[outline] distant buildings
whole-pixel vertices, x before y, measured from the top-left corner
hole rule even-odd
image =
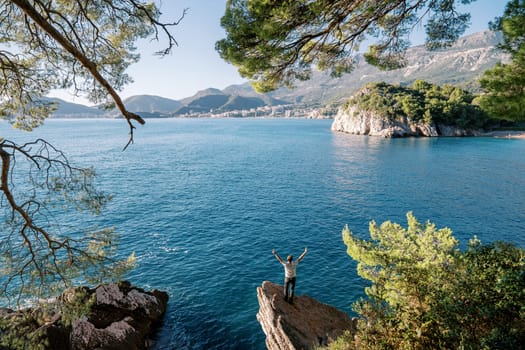
[[[336,113],[336,108],[318,107],[302,107],[291,104],[286,105],[268,106],[262,106],[257,108],[253,108],[245,110],[221,111],[212,111],[205,113],[200,112],[196,113],[188,113],[176,116],[178,117],[187,118],[296,118],[319,119],[332,119]]]

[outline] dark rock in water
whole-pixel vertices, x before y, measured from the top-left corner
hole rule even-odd
[[[132,287],[127,281],[117,284],[111,284],[99,286],[93,292],[96,297],[89,316],[72,322],[71,343],[73,349],[124,349],[129,350],[146,348],[146,336],[149,332],[153,324],[160,322],[165,311],[168,298],[167,293],[158,291],[148,292],[136,287]]]
[[[39,344],[45,344],[44,349],[61,350],[90,350],[94,349],[115,350],[132,350],[147,349],[149,342],[148,336],[156,326],[160,324],[167,306],[168,297],[167,293],[156,290],[149,292],[133,286],[128,282],[101,285],[93,289],[82,287],[68,289],[54,301],[44,304],[39,307],[14,311],[7,309],[0,309],[0,316],[2,327],[1,336],[17,336],[16,327],[23,326],[25,334],[19,334],[22,338],[27,337],[26,348],[31,347],[28,334],[39,334]],[[89,304],[89,312],[84,316],[69,323],[65,322],[59,306],[69,304]],[[42,324],[42,315],[50,315],[48,320]]]
[[[282,286],[266,281],[256,290],[260,307],[257,318],[266,336],[266,345],[269,350],[290,350],[311,349],[319,345],[326,345],[348,330],[354,333],[355,325],[348,315],[334,307],[320,302],[308,296],[304,295],[295,297],[292,304],[287,303],[284,299]]]

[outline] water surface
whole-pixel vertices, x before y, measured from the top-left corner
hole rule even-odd
[[[506,240],[525,246],[525,141],[488,138],[433,138],[387,139],[332,133],[328,120],[244,119],[171,119],[149,121],[135,131],[135,143],[122,153],[128,134],[123,120],[51,120],[31,134],[13,134],[5,124],[0,125],[1,133],[19,140],[44,137],[66,151],[75,162],[96,167],[100,187],[115,196],[103,215],[89,222],[116,227],[122,236],[120,246],[123,256],[135,251],[139,265],[128,278],[140,287],[166,289],[171,297],[164,325],[157,337],[156,349],[265,349],[264,335],[256,319],[257,308],[256,289],[265,279],[281,283],[283,269],[270,253],[273,247],[282,255],[300,254],[306,245],[310,250],[298,269],[297,291],[334,305],[350,313],[350,305],[363,291],[363,282],[356,277],[354,262],[347,256],[340,232],[346,223],[354,233],[367,238],[369,222],[391,220],[406,225],[406,212],[411,211],[422,221],[430,220],[440,227],[449,226],[463,245],[475,234],[483,241]],[[66,218],[73,225],[86,225],[86,219],[79,215]]]

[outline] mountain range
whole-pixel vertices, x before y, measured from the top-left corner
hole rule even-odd
[[[382,71],[366,63],[362,57],[357,57],[355,68],[352,72],[339,78],[333,78],[326,72],[314,71],[310,80],[297,82],[294,89],[281,88],[268,94],[260,94],[254,91],[249,83],[230,86],[222,90],[211,88],[200,91],[193,96],[178,100],[149,95],[140,95],[127,98],[124,103],[128,109],[144,117],[165,117],[203,114],[212,112],[217,113],[239,110],[248,110],[266,106],[295,105],[304,107],[334,105],[340,104],[366,83],[382,81],[393,84],[411,84],[414,80],[421,79],[437,84],[451,84],[476,92],[479,88],[477,80],[484,71],[491,68],[498,62],[509,60],[507,56],[496,48],[501,39],[501,34],[490,31],[484,31],[460,38],[451,48],[435,51],[427,51],[424,46],[415,46],[408,49],[406,55],[407,65],[403,68],[390,71]],[[60,104],[53,117],[86,117],[119,116],[117,111],[103,111],[97,108],[52,99]]]

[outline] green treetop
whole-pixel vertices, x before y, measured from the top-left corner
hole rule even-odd
[[[459,126],[465,128],[483,128],[488,121],[487,115],[477,106],[473,104],[474,97],[471,93],[451,85],[440,86],[420,80],[416,80],[411,87],[398,86],[385,83],[371,83],[367,85],[346,102],[346,106],[356,105],[359,109],[373,111],[390,120],[407,117],[414,122],[433,123],[438,124]]]
[[[48,116],[52,107],[40,99],[52,89],[73,88],[77,94],[85,94],[94,103],[113,101],[127,119],[143,122],[140,118],[125,109],[116,91],[131,80],[124,70],[139,58],[135,51],[134,42],[138,39],[153,35],[160,24],[158,20],[159,12],[154,5],[129,0],[111,1],[102,0],[86,1],[51,1],[11,0],[2,2],[0,6],[0,21],[2,28],[0,35],[0,80],[2,104],[0,106],[0,116],[14,123],[16,127],[29,130],[41,124],[44,118]]]
[[[484,245],[475,238],[470,241],[466,250],[461,251],[449,228],[437,229],[433,223],[421,223],[409,212],[407,228],[389,221],[378,226],[374,221],[370,225],[370,240],[360,239],[346,227],[342,233],[348,254],[358,262],[357,273],[371,283],[366,289],[367,297],[355,303],[354,308],[359,316],[356,336],[346,336],[335,343],[346,349],[517,349],[525,343],[525,250],[511,244],[500,242]]]
[[[497,19],[492,25],[492,29],[503,32],[503,42],[499,47],[511,55],[511,60],[508,64],[498,63],[493,69],[486,71],[480,81],[481,86],[486,93],[480,100],[480,104],[488,113],[497,118],[512,121],[525,121],[525,1],[521,0],[511,0],[507,5],[503,16]]]
[[[458,13],[457,4],[467,4],[476,0],[360,0],[356,1],[338,0],[307,0],[285,1],[253,0],[228,0],[225,14],[220,22],[228,36],[216,43],[216,47],[222,58],[237,66],[241,75],[250,79],[257,90],[262,91],[272,90],[283,84],[290,86],[295,79],[304,80],[310,77],[312,65],[322,70],[329,69],[334,77],[350,71],[353,67],[355,55],[366,38],[372,37],[378,40],[369,49],[365,56],[368,62],[383,69],[398,68],[404,64],[404,52],[409,47],[408,35],[424,18],[428,19],[425,26],[427,37],[426,43],[429,48],[434,49],[450,45],[463,33],[470,18],[469,14]]]

